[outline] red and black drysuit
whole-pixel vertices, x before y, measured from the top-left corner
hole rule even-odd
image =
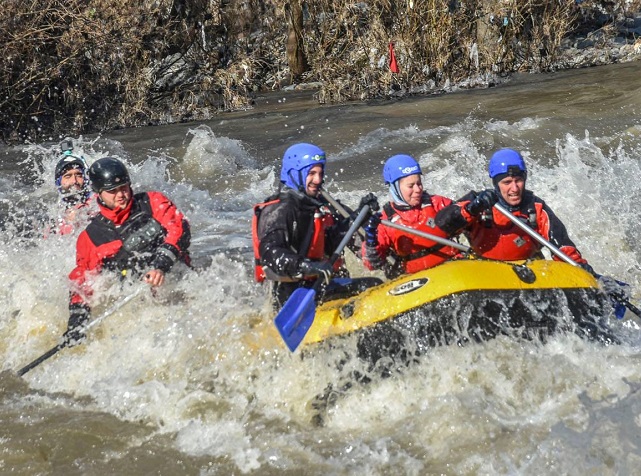
[[[460,200],[439,212],[436,217],[436,224],[445,231],[451,234],[465,232],[475,253],[486,258],[509,261],[542,258],[541,245],[496,209],[473,216],[466,209],[467,204],[476,197],[477,192],[471,192]],[[569,237],[566,228],[545,202],[530,191],[525,190],[520,204],[514,208],[503,203],[509,211],[577,263],[587,263]],[[560,260],[555,255],[554,260]]]
[[[320,261],[327,260],[333,253],[344,236],[349,226],[349,220],[342,220],[324,200],[311,197],[303,192],[284,186],[280,192],[255,208],[254,231],[254,243],[256,259],[256,277],[259,282],[266,278],[274,281],[273,295],[275,307],[280,308],[294,291],[300,287],[311,287],[315,280],[304,279],[299,268],[304,259]],[[345,275],[345,270],[340,268],[343,260],[338,260],[334,267],[335,271],[339,271]]]
[[[391,255],[396,258],[395,266],[391,269],[386,269],[386,274],[389,279],[404,273],[409,274],[433,267],[450,259],[460,253],[457,249],[439,244],[431,240],[381,224],[377,228],[377,244],[374,250],[370,249],[371,245],[363,242],[363,263],[369,270],[380,268],[387,257]],[[443,238],[450,236],[435,224],[435,218],[438,212],[453,203],[451,199],[437,195],[433,195],[423,192],[421,204],[414,207],[396,204],[389,202],[383,207],[382,219]]]
[[[84,223],[95,214],[95,209],[92,209],[92,203],[96,200],[96,195],[92,193],[88,195],[87,200],[81,201],[75,200],[68,197],[63,198],[62,202],[65,206],[65,210],[57,220],[57,229],[53,230],[53,232],[61,235],[67,235],[73,233],[75,229],[79,228],[80,223]]]
[[[73,289],[70,296],[70,329],[74,314],[84,314],[79,321],[87,320],[89,308],[86,301],[92,292],[88,280],[92,274],[98,274],[104,269],[120,272],[142,273],[146,269],[158,269],[167,273],[178,260],[189,264],[188,248],[190,243],[190,230],[188,222],[172,202],[160,192],[136,193],[125,209],[108,209],[98,197],[99,214],[93,218],[87,227],[78,237],[76,249],[76,266],[69,275],[73,285]]]

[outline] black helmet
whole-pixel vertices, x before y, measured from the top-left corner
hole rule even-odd
[[[98,160],[92,164],[89,170],[89,177],[93,191],[97,193],[107,190],[111,190],[126,184],[130,184],[130,178],[127,170],[124,164],[116,158],[110,157],[106,157]]]
[[[62,159],[60,159],[55,168],[54,178],[55,180],[56,186],[60,187],[60,180],[62,176],[67,171],[72,168],[79,168],[84,176],[87,171],[87,164],[84,158],[76,156],[70,154],[66,154]]]

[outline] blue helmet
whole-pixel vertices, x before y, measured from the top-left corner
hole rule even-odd
[[[513,149],[505,148],[497,151],[492,155],[489,164],[489,176],[494,180],[495,184],[507,176],[521,176],[526,178],[527,174],[527,169],[522,155]]]
[[[420,166],[414,158],[408,155],[399,154],[391,157],[385,162],[383,170],[383,177],[386,184],[391,184],[404,177],[416,174],[422,174]]]
[[[315,166],[320,164],[324,167],[326,163],[326,156],[324,151],[316,145],[305,143],[299,143],[289,147],[284,153],[280,179],[281,182],[294,189],[305,190],[305,182],[310,169]]]

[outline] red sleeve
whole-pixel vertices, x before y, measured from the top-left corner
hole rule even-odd
[[[452,204],[453,202],[452,200],[446,197],[438,195],[432,195],[431,197],[432,205],[434,208],[435,212],[437,212],[446,207]]]
[[[100,270],[102,262],[95,246],[90,239],[86,230],[79,235],[76,246],[76,266],[69,275],[71,282],[70,304],[85,304],[86,299],[91,296],[92,290],[87,281],[88,276],[92,274],[97,274]]]
[[[160,192],[148,192],[153,217],[160,223],[167,232],[165,239],[165,243],[172,245],[182,253],[188,251],[181,248],[183,236],[187,233],[184,216],[170,200]]]

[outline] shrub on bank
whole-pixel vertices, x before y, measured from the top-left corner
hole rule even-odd
[[[250,107],[252,95],[261,90],[277,89],[292,82],[319,82],[318,101],[336,102],[442,90],[454,85],[483,86],[515,71],[546,71],[555,67],[562,40],[570,33],[611,27],[640,8],[641,0],[613,4],[605,1],[553,0],[447,0],[377,0],[366,2],[318,0],[145,0],[138,2],[123,0],[9,0],[0,11],[0,40],[5,49],[0,59],[0,130],[4,141],[41,140],[60,130],[62,135],[144,125],[210,118],[214,113]],[[399,66],[396,73],[389,70],[390,45]]]

